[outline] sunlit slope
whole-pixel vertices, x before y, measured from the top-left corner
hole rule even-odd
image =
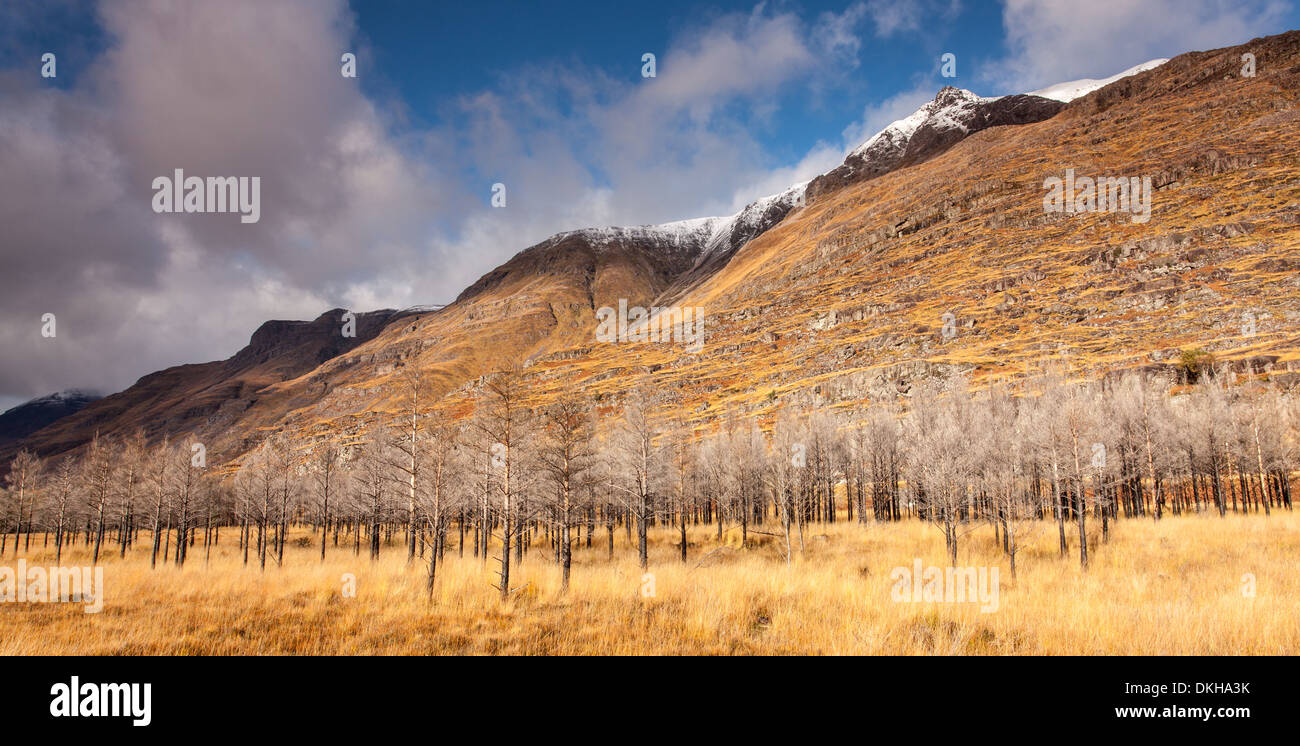
[[[708,342],[699,356],[662,344],[596,345],[582,358],[546,362],[552,388],[579,377],[597,394],[616,394],[650,373],[670,391],[680,392],[686,411],[701,421],[737,404],[742,410],[765,409],[788,397],[827,404],[860,402],[876,391],[902,391],[922,377],[965,372],[975,377],[1017,375],[1059,362],[1080,373],[1136,366],[1176,364],[1180,350],[1202,348],[1222,360],[1248,360],[1260,370],[1272,363],[1274,375],[1300,369],[1300,91],[1300,33],[1294,32],[1225,50],[1191,54],[1077,100],[1050,121],[978,132],[931,161],[824,195],[744,247],[725,268],[680,300],[708,311]],[[1087,176],[1151,177],[1152,213],[1148,223],[1134,222],[1130,213],[1057,215],[1044,211],[1044,180],[1068,170]],[[1241,77],[1243,52],[1257,55],[1257,77]]]
[[[648,236],[595,236],[584,231],[554,237],[525,251],[476,282],[452,304],[440,310],[405,317],[390,324],[372,340],[298,378],[268,387],[233,427],[209,431],[206,436],[221,443],[231,458],[240,455],[271,431],[285,430],[291,433],[356,432],[404,406],[403,372],[413,367],[426,374],[429,385],[426,396],[439,397],[495,371],[527,364],[540,356],[561,354],[588,340],[595,323],[595,309],[627,297],[633,303],[647,303],[692,263],[700,248],[692,245],[665,245]]]

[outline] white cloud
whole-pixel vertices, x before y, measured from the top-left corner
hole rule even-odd
[[[852,67],[856,67],[858,63],[857,59],[862,40],[858,30],[864,19],[868,14],[868,5],[864,2],[855,2],[846,8],[842,13],[824,12],[820,14],[815,24],[813,33],[820,47],[829,53],[841,57]]]
[[[1184,52],[1239,44],[1257,36],[1275,33],[1291,5],[1277,0],[1092,0],[1082,3],[1075,0],[1006,0],[1003,15],[1009,57],[992,65],[983,77],[1006,93],[1032,90],[1058,82],[1083,78],[1103,78],[1149,59],[1175,56]]]
[[[870,0],[867,4],[867,11],[873,22],[878,37],[885,38],[904,33],[925,31],[927,27],[948,22],[957,15],[961,7],[960,0]]]

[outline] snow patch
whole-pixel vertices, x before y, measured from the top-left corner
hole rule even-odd
[[[89,403],[104,397],[98,391],[86,389],[78,389],[74,388],[49,394],[35,398],[6,410],[3,414],[8,414],[24,409],[35,409],[51,407],[63,407],[70,403]]]
[[[595,248],[604,248],[626,240],[650,241],[664,249],[699,251],[696,266],[749,240],[759,233],[764,226],[766,216],[772,209],[791,208],[802,202],[807,181],[791,186],[782,192],[755,200],[733,215],[696,218],[660,224],[622,227],[589,228],[557,234],[551,238],[552,243],[572,236],[582,236]]]
[[[897,152],[904,150],[916,131],[928,123],[939,130],[959,129],[967,132],[965,124],[968,112],[980,104],[994,101],[998,98],[981,97],[969,90],[954,88],[945,88],[931,101],[925,104],[912,114],[887,126],[850,153],[848,157],[863,156],[870,151]]]
[[[1143,63],[1110,77],[1098,80],[1092,79],[1083,79],[1059,83],[1031,92],[1029,94],[1064,102],[1068,102],[1086,95],[1119,80],[1157,67],[1169,61],[1166,57]]]

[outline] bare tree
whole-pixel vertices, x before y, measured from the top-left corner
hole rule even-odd
[[[671,514],[675,512],[678,530],[680,558],[684,564],[688,561],[687,523],[694,505],[695,489],[699,467],[697,461],[697,447],[692,441],[692,433],[684,418],[680,416],[681,408],[675,408],[678,414],[671,416],[668,430],[665,435],[666,467],[664,471],[665,491],[672,496]]]
[[[56,464],[52,478],[51,490],[55,517],[55,534],[56,564],[60,564],[67,530],[75,516],[73,502],[73,496],[77,486],[79,467],[74,457],[66,455]]]
[[[127,550],[133,542],[136,525],[136,501],[146,481],[148,462],[147,442],[143,430],[137,429],[123,441],[119,469],[120,489],[119,504],[120,508],[119,521],[119,557],[124,558]]]
[[[278,505],[277,525],[275,534],[277,566],[282,566],[289,527],[289,518],[298,498],[300,481],[294,478],[298,467],[297,459],[286,436],[278,433],[267,439],[267,455],[276,478],[275,494]]]
[[[422,429],[432,400],[431,383],[428,374],[412,363],[398,370],[397,376],[402,397],[402,411],[390,428],[391,442],[391,466],[395,477],[400,479],[407,498],[407,562],[414,562],[417,546],[416,531],[418,522],[416,513],[419,501],[422,460]]]
[[[1086,519],[1088,508],[1085,459],[1090,459],[1091,431],[1097,398],[1090,388],[1071,387],[1067,389],[1061,412],[1061,421],[1065,429],[1071,475],[1070,483],[1074,496],[1073,505],[1078,528],[1080,563],[1085,570],[1088,565],[1088,540],[1086,530]]]
[[[197,518],[196,506],[200,504],[201,490],[201,480],[206,469],[205,447],[192,435],[187,437],[181,442],[172,456],[174,464],[171,472],[175,499],[176,521],[176,550],[174,561],[178,566],[183,566],[187,558],[193,531]]]
[[[104,535],[105,518],[110,509],[110,499],[113,493],[115,465],[116,456],[113,451],[113,445],[96,433],[88,445],[82,460],[82,487],[94,524],[93,542],[94,546],[92,563],[97,565]]]
[[[965,381],[959,381],[941,389],[922,385],[914,394],[908,433],[909,447],[908,460],[914,500],[922,517],[942,530],[951,565],[957,565],[959,536],[972,529],[966,522],[971,506],[974,449]]]
[[[439,563],[444,555],[447,525],[460,493],[457,485],[460,475],[467,470],[460,448],[461,433],[458,426],[444,420],[430,424],[422,430],[421,458],[423,463],[420,468],[426,487],[418,497],[420,512],[431,540],[428,549],[427,593],[432,596]]]
[[[623,416],[615,435],[615,447],[619,460],[619,470],[622,476],[614,485],[628,510],[632,513],[636,521],[638,553],[641,569],[648,568],[648,529],[656,508],[652,484],[658,465],[659,454],[656,442],[661,433],[656,411],[660,398],[649,389],[643,387],[632,392],[625,401]]]
[[[539,461],[556,497],[554,518],[559,536],[558,543],[562,593],[568,591],[572,559],[572,547],[571,528],[574,523],[574,509],[591,467],[593,427],[590,415],[591,403],[570,391],[562,394],[544,413],[544,437],[539,449]]]
[[[326,434],[313,444],[308,455],[309,469],[314,486],[314,493],[319,502],[321,534],[320,547],[320,560],[325,561],[331,515],[330,512],[332,492],[337,490],[337,474],[341,466],[342,454],[332,435]]]
[[[172,472],[172,457],[168,439],[165,435],[160,443],[149,451],[146,478],[146,482],[153,499],[153,515],[151,561],[151,568],[156,567],[163,534],[164,508],[170,514],[169,492]]]
[[[491,465],[491,477],[488,487],[495,496],[501,527],[501,551],[498,589],[502,600],[508,598],[512,542],[522,533],[524,521],[521,508],[523,451],[531,411],[525,406],[518,371],[507,371],[485,384],[472,425],[477,434],[478,446]],[[485,525],[484,543],[488,537]]]
[[[799,522],[800,510],[799,498],[807,467],[807,447],[805,434],[791,411],[783,410],[778,417],[778,422],[774,428],[772,446],[765,473],[765,481],[769,489],[781,523],[786,565],[791,565],[793,550],[792,526]],[[799,552],[803,552],[802,524],[799,523]]]
[[[14,554],[18,554],[20,534],[24,526],[23,519],[24,506],[27,506],[28,516],[27,521],[28,535],[30,536],[31,522],[37,489],[43,469],[43,462],[31,452],[24,449],[19,451],[10,464],[9,472],[5,477],[5,482],[9,490],[15,511],[14,526]],[[4,553],[0,548],[0,556]]]
[[[352,473],[359,512],[358,519],[364,519],[369,538],[369,555],[372,561],[379,559],[381,544],[381,526],[387,518],[389,495],[388,486],[391,482],[387,449],[388,435],[382,423],[376,423],[368,433],[357,454],[357,465]],[[360,526],[358,525],[358,542],[360,534]]]
[[[982,436],[983,449],[979,456],[980,477],[983,489],[991,501],[995,533],[1001,529],[1003,551],[1008,555],[1013,580],[1017,577],[1017,557],[1020,550],[1022,534],[1038,525],[1042,502],[1028,478],[1027,469],[1029,455],[1026,451],[1026,440],[1031,428],[1031,421],[1024,409],[1005,388],[994,386],[989,391],[977,419],[979,430]]]
[[[253,452],[245,456],[236,477],[236,489],[240,496],[240,502],[245,516],[246,534],[251,533],[252,523],[256,523],[257,537],[257,554],[260,570],[265,571],[268,550],[268,527],[273,518],[280,464],[271,442],[268,438]],[[244,560],[246,565],[248,551],[252,542],[250,536],[244,535]]]

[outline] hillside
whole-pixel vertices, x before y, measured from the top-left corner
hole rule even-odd
[[[1189,54],[1076,99],[1045,122],[981,130],[927,161],[823,194],[742,249],[725,268],[679,300],[709,309],[708,340],[703,355],[691,356],[661,345],[595,346],[582,358],[547,361],[541,366],[552,387],[576,380],[598,395],[626,390],[653,370],[658,383],[679,396],[698,421],[728,410],[765,411],[792,397],[815,404],[855,405],[877,392],[905,392],[918,378],[962,372],[977,378],[1016,375],[1059,363],[1080,374],[1132,367],[1177,365],[1181,349],[1201,349],[1275,374],[1300,369],[1300,275],[1300,113],[1294,108],[1300,83],[1300,31],[1228,49]],[[1154,191],[1151,221],[1134,224],[1128,214],[1053,214],[1043,210],[1044,180],[1068,169],[1091,175],[1150,176]],[[1266,61],[1254,79],[1240,78],[1240,56],[1247,51]]]
[[[9,455],[23,445],[41,454],[56,453],[80,447],[98,432],[109,436],[126,434],[139,428],[152,438],[220,428],[238,421],[243,411],[255,404],[265,386],[293,379],[374,337],[396,313],[387,310],[355,315],[355,337],[343,337],[343,309],[333,309],[310,321],[267,321],[254,332],[248,345],[228,360],[177,366],[144,376],[125,391],[94,400],[47,422],[33,437],[0,445],[0,454]]]

